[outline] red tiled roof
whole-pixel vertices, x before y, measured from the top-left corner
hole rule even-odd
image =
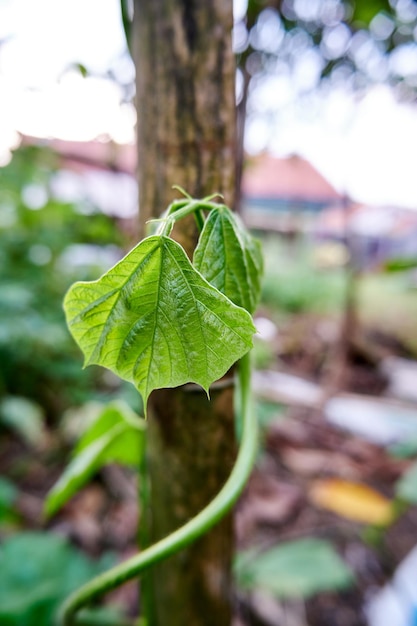
[[[307,161],[297,156],[281,159],[265,153],[259,156],[247,159],[245,164],[242,185],[244,195],[255,198],[281,199],[294,199],[312,201],[324,201],[338,200],[341,196],[319,172]],[[109,142],[94,141],[90,142],[74,142],[55,139],[48,142],[67,163],[71,161],[73,166],[83,169],[90,167],[113,169],[134,175],[136,163],[136,150],[134,145],[119,145]],[[33,138],[25,137],[23,142],[30,143],[38,143]]]
[[[271,198],[302,199],[313,201],[323,200],[340,199],[340,195],[320,173],[307,161],[297,156],[286,158],[277,158],[265,153],[248,161],[244,170],[242,186],[244,195],[251,197]]]
[[[113,142],[96,140],[83,142],[79,141],[70,141],[53,138],[48,140],[41,140],[28,136],[24,136],[21,141],[25,144],[32,144],[45,143],[53,149],[66,164],[70,163],[73,168],[84,170],[89,168],[114,170],[134,175],[136,166],[136,149],[134,145],[128,144],[121,145]]]

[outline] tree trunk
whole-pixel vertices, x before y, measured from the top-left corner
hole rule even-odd
[[[197,198],[220,191],[229,205],[233,207],[235,188],[235,121],[234,60],[231,48],[232,0],[211,0],[207,2],[191,0],[135,0],[133,44],[137,78],[139,189],[142,237],[145,232],[145,222],[161,213],[177,194],[171,187],[176,183]],[[204,392],[192,385],[151,394],[149,412],[150,538],[152,542],[168,534],[199,512],[221,488],[230,472],[235,456],[232,385],[227,381],[212,390],[210,403]],[[229,626],[231,619],[231,560],[233,552],[232,520],[229,516],[193,546],[154,568],[147,582],[152,589],[153,611],[148,626]],[[173,233],[191,257],[197,235],[193,218],[181,222]]]

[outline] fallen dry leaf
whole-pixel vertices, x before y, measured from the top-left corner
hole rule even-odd
[[[331,511],[341,516],[354,521],[370,524],[383,525],[389,524],[393,519],[394,514],[391,501],[373,489],[362,483],[351,482],[338,479],[331,479],[327,480],[316,481],[310,489],[309,496],[313,504]]]

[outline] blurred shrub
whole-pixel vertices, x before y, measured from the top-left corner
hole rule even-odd
[[[18,515],[14,507],[16,501],[18,496],[18,489],[11,481],[4,477],[0,477],[0,527],[13,523],[18,520]]]
[[[16,535],[5,541],[0,547],[1,570],[0,575],[0,623],[4,626],[51,626],[54,622],[54,615],[60,603],[72,591],[113,564],[113,557],[109,555],[103,557],[97,562],[93,562],[70,546],[66,540],[51,533],[27,532]],[[106,624],[104,620],[96,623]]]
[[[94,278],[99,272],[92,267],[95,261],[103,268],[99,248],[92,247],[88,265],[78,261],[76,244],[99,246],[121,244],[121,237],[112,219],[88,207],[60,201],[51,195],[51,178],[58,169],[53,154],[45,148],[30,146],[16,151],[10,164],[0,170],[0,395],[22,396],[35,401],[43,407],[49,417],[57,415],[69,404],[80,404],[87,398],[91,385],[98,382],[98,372],[94,367],[82,373],[82,358],[66,328],[62,306],[62,301],[65,291],[74,280]]]
[[[307,312],[320,313],[326,313],[340,310],[343,302],[344,282],[343,270],[320,270],[315,267],[312,261],[311,252],[308,248],[299,246],[296,250],[288,250],[288,246],[280,242],[278,238],[266,240],[264,246],[265,262],[265,276],[263,282],[262,303],[286,313],[303,313]]]

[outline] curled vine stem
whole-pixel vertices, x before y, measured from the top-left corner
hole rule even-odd
[[[121,564],[98,576],[73,593],[63,604],[59,613],[58,622],[59,626],[74,626],[77,611],[101,595],[140,575],[146,570],[162,560],[184,548],[204,534],[212,527],[228,512],[239,496],[244,487],[251,472],[257,452],[257,421],[252,407],[250,354],[246,354],[239,362],[238,370],[239,405],[242,418],[242,435],[238,455],[232,471],[226,483],[214,499],[196,516],[173,533]]]
[[[174,184],[172,188],[180,192],[184,197],[184,199],[175,201],[172,203],[168,209],[168,215],[173,215],[175,212],[175,220],[181,219],[189,213],[194,213],[194,214],[198,229],[201,233],[204,225],[204,217],[203,210],[211,210],[217,206],[217,204],[212,202],[216,197],[224,201],[224,196],[217,192],[206,197],[200,200],[193,199],[181,186]]]
[[[194,214],[199,232],[203,231],[204,221],[203,209],[209,211],[218,206],[218,204],[211,202],[211,199],[220,194],[215,194],[215,196],[210,196],[201,200],[194,199],[190,197],[186,193],[181,187],[176,186],[174,187],[187,195],[186,199],[179,200],[172,202],[167,211],[167,216],[175,221],[180,220],[190,214]]]

